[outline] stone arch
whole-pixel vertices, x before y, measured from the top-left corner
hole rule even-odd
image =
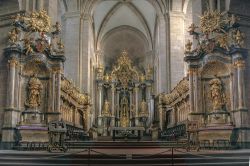
[[[102,34],[104,37],[103,31],[105,27],[105,26],[108,22],[114,13],[119,10],[119,8],[123,6],[123,4],[121,3],[116,3],[112,8],[107,14],[104,18],[98,31],[97,35],[97,48],[99,48],[98,46],[99,46],[102,39]],[[152,50],[152,37],[151,33],[149,29],[149,27],[144,17],[140,11],[132,4],[131,3],[127,3],[126,6],[130,8],[133,13],[138,17],[141,22],[143,26],[146,31],[147,38],[149,45],[149,46]]]
[[[101,42],[100,48],[103,50],[103,58],[102,56],[103,61],[107,64],[111,63],[117,59],[113,59],[118,57],[123,49],[127,49],[128,52],[131,59],[135,62],[139,64],[141,61],[139,61],[145,58],[144,56],[147,51],[148,51],[149,45],[148,41],[146,37],[142,32],[135,28],[130,26],[120,26],[113,29],[106,33]]]

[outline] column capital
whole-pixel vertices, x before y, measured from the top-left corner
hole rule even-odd
[[[112,92],[115,91],[116,87],[115,89],[115,84],[113,83],[112,82],[111,87]]]
[[[188,74],[191,75],[192,75],[198,70],[195,68],[189,68],[188,70]]]
[[[243,60],[236,60],[238,61],[234,62],[234,66],[238,68],[245,68],[245,61]]]
[[[12,58],[8,60],[8,63],[10,67],[16,67],[14,66],[18,65],[18,59],[16,58]]]

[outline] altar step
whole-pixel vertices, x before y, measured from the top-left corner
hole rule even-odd
[[[112,136],[98,136],[97,141],[112,141]]]
[[[133,150],[129,153],[125,154],[120,151],[122,153],[117,154],[113,154],[113,152],[109,150],[105,151],[93,151],[89,152],[83,151],[70,151],[66,153],[58,153],[36,152],[29,152],[7,151],[0,151],[0,165],[7,166],[25,165],[26,166],[53,166],[51,165],[60,166],[102,166],[106,165],[111,166],[123,165],[150,166],[162,165],[167,166],[175,165],[182,166],[236,166],[248,166],[250,153],[249,150],[224,152],[224,153],[219,152],[201,153],[194,152],[186,153],[180,153],[175,151],[173,155],[169,152],[158,154],[153,153],[147,154],[148,153],[144,150],[137,154],[132,154],[136,152]],[[154,151],[148,149],[152,152]]]
[[[97,141],[112,141],[112,136],[98,136]],[[151,141],[152,140],[151,136],[145,135],[147,136],[143,136],[141,139],[141,141]],[[137,139],[129,139],[132,140],[137,141]],[[125,139],[119,139],[121,141]]]

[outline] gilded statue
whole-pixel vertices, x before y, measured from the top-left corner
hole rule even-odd
[[[192,42],[189,40],[187,40],[187,43],[185,45],[185,53],[191,53],[192,46]]]
[[[103,109],[102,115],[105,116],[110,116],[110,104],[108,100],[105,100],[104,104]]]
[[[29,39],[25,38],[24,40],[23,38],[24,43],[25,53],[25,55],[27,55],[34,52],[33,48],[31,46],[31,41]]]
[[[8,34],[10,44],[16,44],[17,40],[18,42],[18,38],[19,30],[16,28],[15,28],[11,30]]]
[[[141,109],[140,112],[140,116],[143,117],[147,117],[148,115],[148,106],[146,101],[144,99],[141,103],[140,108]]]
[[[149,63],[147,67],[146,78],[147,80],[151,80],[153,75],[153,69],[150,65]]]
[[[42,88],[42,84],[41,81],[36,77],[38,76],[34,75],[30,78],[28,85],[28,95],[27,99],[25,103],[26,106],[30,108],[38,108],[40,106],[41,102],[41,93],[43,86]]]
[[[225,101],[225,96],[222,89],[222,83],[219,78],[215,78],[213,79],[209,82],[210,88],[210,95],[212,102],[213,106],[213,110],[215,111],[222,110],[223,105],[225,105],[226,99]]]
[[[192,34],[194,33],[196,28],[198,28],[198,26],[197,26],[193,23],[188,27],[188,31],[191,35]]]
[[[129,123],[128,110],[129,109],[128,105],[128,101],[126,97],[124,96],[121,101],[121,118],[120,123],[121,127],[128,127]]]
[[[244,44],[244,37],[245,39],[244,33],[240,32],[240,30],[237,30],[235,36],[234,34],[234,39],[236,43],[239,47],[242,47]]]

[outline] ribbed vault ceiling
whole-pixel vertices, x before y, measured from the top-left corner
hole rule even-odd
[[[95,34],[99,41],[107,32],[117,27],[122,26],[124,25],[133,27],[137,29],[143,33],[146,36],[148,40],[152,40],[152,39],[154,32],[156,13],[154,8],[150,3],[145,0],[134,0],[120,1],[110,0],[106,0],[99,3],[94,12],[93,19],[94,19],[95,29]]]

